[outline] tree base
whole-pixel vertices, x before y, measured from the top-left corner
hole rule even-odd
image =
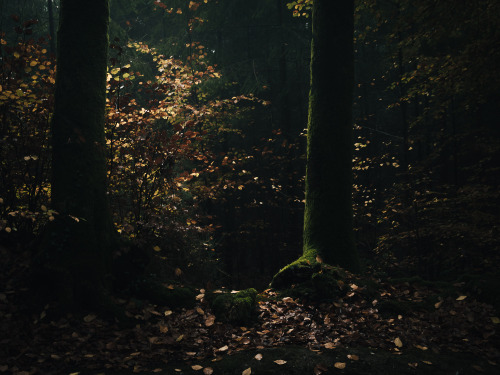
[[[290,296],[296,298],[318,300],[332,299],[338,297],[342,294],[342,289],[346,275],[345,271],[339,267],[334,267],[324,263],[318,262],[317,257],[307,256],[303,256],[282,269],[273,277],[270,287],[279,291],[284,295]]]

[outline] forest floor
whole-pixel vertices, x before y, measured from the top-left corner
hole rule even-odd
[[[0,373],[27,374],[130,374],[138,373],[181,374],[385,374],[500,374],[500,341],[498,312],[490,305],[479,301],[458,282],[445,292],[433,284],[416,279],[405,281],[373,279],[364,285],[353,277],[342,283],[342,298],[314,303],[304,302],[266,290],[259,294],[254,321],[244,326],[221,322],[212,313],[203,289],[198,289],[195,306],[188,308],[173,308],[153,305],[134,299],[120,299],[116,300],[137,323],[131,328],[123,328],[90,311],[85,314],[51,318],[49,304],[39,311],[26,308],[29,290],[16,289],[10,284],[0,292]],[[226,292],[221,289],[210,293]]]

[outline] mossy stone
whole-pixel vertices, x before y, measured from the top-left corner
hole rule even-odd
[[[217,319],[226,322],[237,324],[243,324],[251,322],[255,315],[257,291],[253,287],[233,294],[229,293],[221,294],[214,298],[211,304],[212,309]]]

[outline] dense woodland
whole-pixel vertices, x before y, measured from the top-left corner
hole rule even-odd
[[[0,0],[0,374],[178,374],[498,374],[500,366],[500,124],[500,3],[495,0],[253,0]]]

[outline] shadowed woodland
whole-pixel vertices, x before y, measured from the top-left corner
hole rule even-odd
[[[243,374],[496,374],[500,372],[500,124],[500,3],[495,0],[337,0],[0,0],[0,374]]]

